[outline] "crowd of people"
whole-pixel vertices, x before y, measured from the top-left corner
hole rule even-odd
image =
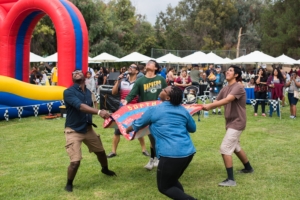
[[[298,99],[296,94],[298,91],[298,84],[300,77],[300,69],[296,68],[291,68],[289,72],[283,70],[281,66],[277,67],[273,66],[273,71],[267,71],[266,66],[262,66],[257,69],[246,70],[240,66],[242,74],[239,82],[246,88],[254,88],[254,95],[256,100],[257,100],[254,106],[254,116],[258,116],[258,108],[261,104],[261,116],[265,117],[268,116],[272,117],[273,111],[273,106],[270,105],[268,114],[266,111],[266,105],[269,99],[277,100],[280,99],[283,107],[286,105],[286,96],[290,106],[290,119],[296,119],[296,106]],[[227,83],[225,76],[225,68],[219,65],[215,66],[211,64],[207,68],[197,65],[190,65],[190,66],[181,68],[181,70],[177,72],[175,68],[171,67],[162,67],[158,70],[157,75],[163,77],[166,81],[168,85],[173,85],[178,87],[182,90],[192,85],[207,85],[206,89],[209,94],[211,102],[216,98],[220,91]],[[119,71],[114,68],[107,68],[102,66],[93,68],[89,67],[87,72],[85,74],[85,81],[88,89],[96,94],[100,94],[100,85],[116,84],[116,80],[109,81],[109,75],[112,73],[118,73],[124,77],[129,77],[128,71],[130,67],[122,66]],[[58,77],[58,63],[41,63],[40,67],[33,67],[30,73],[30,84],[45,85],[48,83],[51,85],[57,85]],[[182,96],[189,100],[196,99],[197,93],[193,94],[189,91],[185,91]],[[141,77],[146,73],[144,65],[137,65],[139,72],[137,75],[137,79]],[[221,109],[222,108],[213,109],[212,114],[222,115]],[[276,110],[277,115],[280,116],[279,107],[277,105]]]

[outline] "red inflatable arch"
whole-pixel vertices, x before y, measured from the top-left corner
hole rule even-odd
[[[7,76],[28,82],[29,60],[30,46],[31,36],[35,26],[42,17],[47,14],[53,22],[57,34],[58,58],[59,65],[58,72],[58,85],[69,87],[72,83],[72,79],[71,72],[76,69],[86,71],[88,64],[88,31],[83,17],[79,10],[70,2],[66,0],[0,0],[0,56],[1,60],[0,75]]]

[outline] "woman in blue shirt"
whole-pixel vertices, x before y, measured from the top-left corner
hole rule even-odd
[[[182,90],[175,86],[168,86],[167,88],[163,89],[159,95],[159,97],[162,101],[162,103],[154,107],[149,108],[142,116],[140,119],[135,120],[131,126],[126,129],[126,132],[137,131],[148,125],[151,133],[154,137],[156,142],[156,154],[159,159],[159,163],[157,171],[157,180],[158,190],[163,194],[173,199],[195,199],[185,193],[179,179],[191,161],[196,151],[189,134],[189,132],[196,132],[196,125],[192,117],[184,107],[180,105],[182,100]]]

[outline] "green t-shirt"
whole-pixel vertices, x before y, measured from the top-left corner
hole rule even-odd
[[[138,79],[137,80],[134,85],[132,89],[125,99],[128,103],[132,101],[136,95],[138,95],[140,100],[140,102],[150,101],[157,100],[159,95],[163,88],[166,88],[167,86],[166,80],[161,76],[156,75],[156,76],[152,78],[142,77]]]

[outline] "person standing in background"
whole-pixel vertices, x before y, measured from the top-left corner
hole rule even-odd
[[[57,62],[56,66],[53,67],[51,71],[51,85],[57,85],[58,79],[58,64]]]

